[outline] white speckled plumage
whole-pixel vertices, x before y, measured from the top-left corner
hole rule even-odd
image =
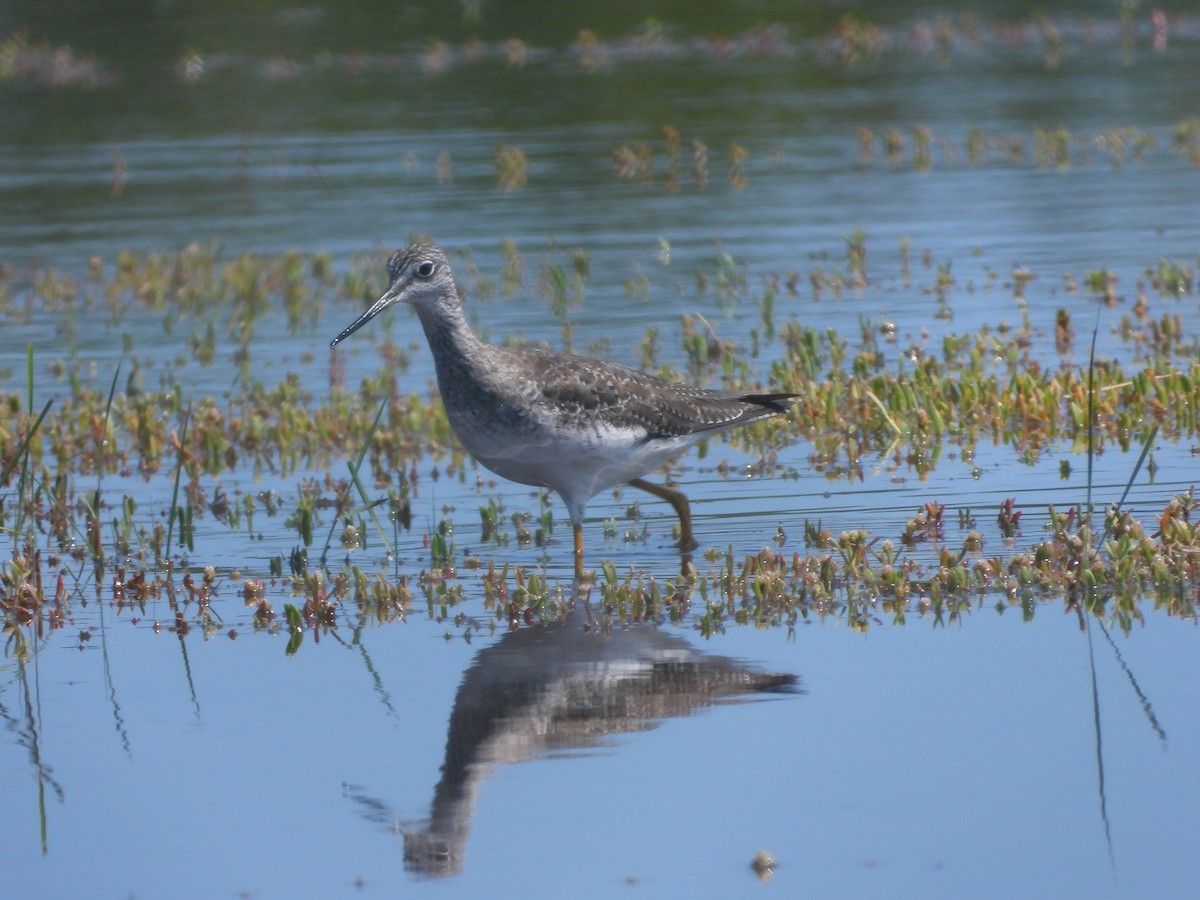
[[[545,350],[504,348],[484,343],[469,329],[447,257],[438,247],[421,242],[395,252],[388,264],[389,286],[381,298],[330,343],[333,347],[393,303],[406,302],[415,308],[433,354],[439,387],[451,426],[466,450],[491,471],[515,482],[552,488],[564,499],[575,531],[576,571],[582,571],[582,523],[587,501],[601,491],[626,482],[670,501],[681,518],[681,549],[695,548],[686,498],[679,492],[643,481],[642,476],[655,470],[703,438],[734,427],[785,412],[792,395],[720,392],[667,382],[619,364]]]

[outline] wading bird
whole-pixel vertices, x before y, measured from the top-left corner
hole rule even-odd
[[[583,524],[586,502],[602,490],[626,483],[670,502],[680,519],[680,539],[677,546],[686,553],[696,548],[688,501],[682,492],[642,479],[699,441],[724,430],[785,413],[793,394],[709,391],[662,380],[620,364],[538,349],[515,349],[485,344],[470,330],[446,254],[431,243],[417,243],[396,252],[388,263],[389,286],[381,297],[330,343],[335,346],[393,304],[406,302],[416,310],[433,356],[440,393],[451,425],[463,447],[490,471],[515,482],[550,488],[563,497],[573,526],[575,575],[583,575]]]

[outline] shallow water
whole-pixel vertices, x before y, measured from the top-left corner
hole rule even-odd
[[[548,894],[569,879],[587,896],[609,896],[630,877],[655,896],[688,891],[724,895],[750,890],[752,856],[764,848],[779,858],[778,890],[861,895],[1053,893],[1064,888],[1115,897],[1152,883],[1174,897],[1187,893],[1186,834],[1197,797],[1189,770],[1200,740],[1188,686],[1195,678],[1194,625],[1160,618],[1111,646],[1093,625],[1101,733],[1095,734],[1086,637],[1075,618],[1049,609],[1029,623],[983,608],[960,626],[933,629],[928,620],[856,634],[835,622],[800,626],[793,637],[738,629],[707,642],[685,632],[678,640],[701,659],[729,655],[754,659],[757,670],[798,675],[800,692],[760,695],[760,702],[727,704],[647,687],[646,711],[617,686],[638,680],[638,665],[607,650],[650,629],[638,628],[612,636],[578,633],[566,658],[551,639],[491,672],[530,704],[486,723],[500,731],[469,811],[455,896],[502,889]],[[400,831],[420,831],[430,813],[462,672],[514,635],[442,640],[445,626],[415,614],[407,624],[347,633],[285,659],[282,638],[255,634],[235,611],[227,622],[240,637],[155,634],[152,609],[136,624],[90,611],[75,624],[93,635],[81,648],[74,627],[46,644],[27,675],[36,728],[21,714],[20,684],[10,681],[3,699],[10,738],[4,767],[12,789],[3,828],[6,845],[23,863],[12,875],[24,896],[58,896],[86,883],[95,894],[311,896],[352,892],[359,877],[370,890],[414,889]],[[39,863],[37,780],[39,767],[45,777],[45,865]],[[573,693],[558,664],[592,679],[595,693]],[[1166,738],[1159,738],[1121,664],[1134,674]],[[577,645],[605,644],[604,666]],[[1098,740],[1105,756],[1103,787],[1095,765]],[[517,693],[529,676],[537,697]],[[1102,803],[1113,843],[1110,861]]]
[[[681,368],[680,316],[697,314],[743,353],[753,346],[766,284],[798,272],[798,292],[776,297],[776,314],[856,339],[864,323],[895,322],[896,343],[880,342],[890,367],[915,346],[939,349],[942,335],[1031,322],[1031,354],[1049,366],[1084,363],[1093,320],[1099,357],[1142,364],[1117,327],[1143,292],[1155,317],[1178,312],[1193,340],[1197,295],[1161,296],[1149,276],[1162,259],[1195,269],[1197,166],[1173,143],[1178,124],[1197,115],[1196,21],[1169,13],[1169,38],[1160,50],[1149,11],[1138,11],[1129,38],[1118,20],[1061,13],[1062,58],[1036,23],[1000,4],[969,19],[877,5],[861,14],[890,25],[884,49],[852,64],[834,35],[840,6],[799,15],[763,3],[701,21],[684,9],[663,16],[666,31],[597,7],[515,21],[485,5],[479,24],[444,21],[410,3],[407,19],[360,17],[336,8],[192,18],[168,9],[142,25],[27,12],[30,38],[93,53],[114,80],[95,86],[0,82],[1,264],[13,268],[0,348],[0,389],[24,405],[26,346],[35,350],[35,408],[72,390],[55,359],[101,393],[136,360],[149,388],[176,377],[189,393],[224,397],[238,382],[233,330],[219,313],[215,364],[199,366],[185,346],[204,318],[46,309],[33,286],[44,266],[86,282],[91,256],[111,274],[117,255],[218,240],[223,254],[329,251],[335,272],[427,233],[473,263],[471,317],[492,340],[518,335],[561,348],[567,321],[575,347],[636,365],[647,326],[659,327],[659,361]],[[1193,701],[1195,624],[1161,614],[1148,599],[1129,634],[1064,613],[1061,601],[1022,609],[990,594],[953,620],[913,611],[902,626],[876,608],[864,634],[837,613],[785,628],[729,627],[703,639],[698,599],[680,624],[603,627],[604,610],[578,608],[566,627],[506,629],[473,570],[459,569],[464,598],[445,611],[418,592],[405,621],[374,626],[345,605],[337,627],[286,656],[287,626],[259,629],[242,600],[242,575],[264,579],[276,608],[296,600],[268,568],[299,544],[287,519],[310,472],[256,473],[242,468],[202,482],[207,492],[276,492],[282,509],[243,532],[201,519],[188,565],[215,567],[217,627],[179,631],[166,601],[120,609],[83,573],[64,626],[33,639],[27,662],[10,651],[0,663],[0,772],[11,789],[0,823],[14,895],[331,896],[376,892],[609,896],[632,888],[656,896],[735,896],[754,890],[753,856],[766,849],[779,861],[770,889],[824,896],[1188,895],[1200,728]],[[951,446],[925,475],[889,454],[865,460],[862,480],[828,477],[811,466],[812,445],[800,441],[778,450],[772,467],[719,441],[678,466],[703,548],[739,556],[769,546],[802,551],[806,523],[895,537],[926,502],[947,504],[946,547],[978,528],[989,556],[1033,544],[1049,514],[1084,503],[1086,461],[1079,449],[1054,444],[1024,460],[1009,445],[982,446],[965,462]],[[475,509],[491,500],[538,519],[538,492],[421,458],[411,496],[414,524],[387,559],[381,540],[328,561],[413,579],[430,567],[429,535],[448,517],[459,556],[538,572],[570,591],[569,524],[555,498],[548,546],[486,543]],[[415,320],[400,312],[330,354],[326,345],[358,309],[312,297],[314,316],[291,328],[279,297],[250,340],[254,377],[271,386],[292,373],[316,399],[330,393],[339,363],[351,389],[376,370],[385,333],[411,352],[403,389],[422,393],[433,373]],[[589,504],[588,553],[664,581],[678,571],[668,508],[628,490]],[[1149,532],[1167,501],[1194,483],[1194,440],[1158,440],[1127,501]],[[544,266],[566,264],[575,247],[588,254],[583,299],[558,316],[540,288]],[[146,479],[106,477],[106,489],[137,498],[139,524],[151,528],[171,507],[171,470]],[[813,294],[810,273],[847,273],[847,240],[865,232],[867,286]],[[1136,458],[1111,449],[1097,458],[1092,488],[1098,505],[1120,497]],[[524,188],[498,187],[496,145],[519,145],[530,165]],[[619,178],[613,152],[645,142],[656,155],[648,182]],[[570,44],[583,26],[599,31],[609,62],[590,72]],[[1037,129],[1067,128],[1069,164],[1040,156]],[[1080,336],[1067,359],[1054,351],[1055,313],[1068,309]],[[518,291],[498,289],[508,239],[526,261]],[[998,532],[995,509],[1016,495],[1025,514],[1012,542]],[[680,189],[669,190],[665,124],[681,133]],[[1099,269],[1116,275],[1115,306],[1098,303],[1086,282]],[[527,64],[505,65],[500,41],[517,34],[530,44]],[[755,694],[752,672],[797,678],[794,688]],[[945,19],[957,35],[947,58],[927,36]],[[693,138],[707,146],[706,183],[692,174]],[[973,129],[997,139],[976,162],[967,153]],[[335,521],[318,510],[311,564]],[[917,125],[931,129],[929,166],[917,159]],[[750,366],[764,374],[780,349],[767,342]],[[193,51],[205,64],[194,83],[181,75]],[[485,61],[470,62],[470,33],[483,36]],[[893,160],[881,141],[894,128],[904,143]],[[785,33],[745,33],[763,21],[784,21]],[[939,266],[954,277],[943,304],[937,297]],[[746,284],[722,295],[717,280],[740,273]],[[1035,276],[1016,298],[1014,268]],[[729,161],[734,143],[750,153],[739,169]]]

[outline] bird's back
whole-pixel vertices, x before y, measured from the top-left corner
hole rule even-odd
[[[511,350],[514,367],[521,371],[522,399],[554,428],[585,428],[600,423],[607,427],[640,431],[646,439],[698,437],[784,413],[792,395],[714,391],[660,379],[624,365],[588,358],[533,349]],[[497,380],[512,383],[512,376],[499,375]]]
[[[486,345],[469,364],[442,368],[438,380],[451,424],[466,449],[488,468],[509,480],[552,487],[562,494],[590,495],[652,472],[708,435],[785,412],[790,395],[718,392],[665,381],[620,364],[535,349],[515,349]]]

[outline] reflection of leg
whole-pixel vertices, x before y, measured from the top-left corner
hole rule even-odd
[[[574,549],[575,575],[577,579],[583,577],[583,535],[581,523],[573,523]]]
[[[694,550],[699,546],[693,536],[689,504],[686,497],[683,493],[658,484],[652,483],[639,478],[629,481],[629,485],[648,492],[670,503],[676,512],[680,522],[681,530],[681,535],[677,545],[680,550],[685,552]]]

